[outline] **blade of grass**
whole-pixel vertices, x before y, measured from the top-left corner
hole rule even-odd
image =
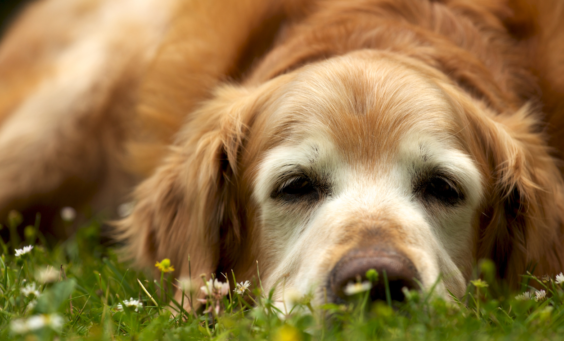
[[[390,308],[392,304],[391,300],[391,297],[387,275],[386,271],[384,269],[383,274],[385,287],[386,297],[386,301],[389,307],[390,305]]]
[[[143,285],[139,279],[137,279],[138,282],[142,289],[148,296],[155,305],[160,313],[160,307],[159,305],[152,296],[146,289]]]

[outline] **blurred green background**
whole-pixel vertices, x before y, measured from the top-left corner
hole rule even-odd
[[[15,17],[27,3],[34,1],[35,0],[0,0],[0,35],[4,35],[3,34],[5,30],[13,20]]]

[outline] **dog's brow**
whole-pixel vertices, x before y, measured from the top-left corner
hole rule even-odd
[[[290,169],[294,169],[299,168],[299,165],[294,163],[290,164],[286,164],[281,167],[281,169],[286,169],[284,170]]]
[[[295,173],[299,171],[300,169],[300,165],[296,164],[285,164],[281,166],[277,175],[277,178],[280,179],[286,178],[287,176]]]
[[[319,147],[317,145],[313,145],[312,147],[312,151],[313,155],[308,159],[312,164],[315,163],[316,160],[319,156]]]

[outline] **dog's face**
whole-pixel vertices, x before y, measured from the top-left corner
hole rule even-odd
[[[389,281],[392,298],[402,300],[402,287],[430,289],[436,284],[435,292],[443,296],[463,294],[473,265],[480,257],[492,258],[498,264],[500,276],[513,279],[531,260],[540,259],[545,236],[553,233],[548,227],[556,217],[548,188],[557,171],[542,142],[530,132],[533,122],[524,110],[508,116],[496,116],[485,104],[467,94],[439,71],[405,57],[383,52],[360,51],[305,66],[261,84],[223,88],[188,121],[170,155],[156,173],[138,188],[136,210],[120,224],[136,259],[150,264],[159,259],[170,257],[182,276],[234,272],[239,281],[257,276],[257,261],[264,290],[276,288],[275,299],[282,303],[289,288],[305,294],[313,290],[315,303],[327,299],[338,302],[346,298],[345,285],[363,279],[368,269],[378,270],[381,281],[371,290],[372,299],[384,299],[384,275]],[[535,220],[537,236],[528,231]]]
[[[438,291],[446,295],[446,288],[458,295],[463,294],[475,252],[475,234],[479,220],[477,216],[483,193],[482,176],[467,145],[460,135],[462,119],[446,93],[414,65],[404,63],[384,54],[361,52],[302,68],[277,92],[277,96],[255,124],[261,129],[249,135],[247,153],[253,153],[247,182],[252,184],[252,199],[257,207],[253,224],[258,231],[259,265],[263,264],[263,282],[267,288],[279,286],[278,299],[282,298],[284,288],[293,287],[304,295],[314,288],[319,301],[327,288],[329,299],[342,299],[342,287],[373,267],[383,280],[384,270],[392,285],[410,286],[414,277],[426,288],[430,288],[442,274],[444,281],[439,284]],[[273,136],[283,136],[274,145],[266,140]]]

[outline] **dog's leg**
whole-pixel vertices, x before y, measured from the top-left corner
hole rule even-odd
[[[10,209],[27,210],[42,207],[56,210],[61,206],[80,206],[88,203],[100,208],[112,206],[132,183],[120,164],[121,152],[127,133],[128,123],[134,115],[135,99],[139,79],[154,54],[167,25],[174,1],[151,0],[140,3],[135,0],[118,1],[53,0],[40,2],[28,9],[12,28],[0,47],[0,221]]]

